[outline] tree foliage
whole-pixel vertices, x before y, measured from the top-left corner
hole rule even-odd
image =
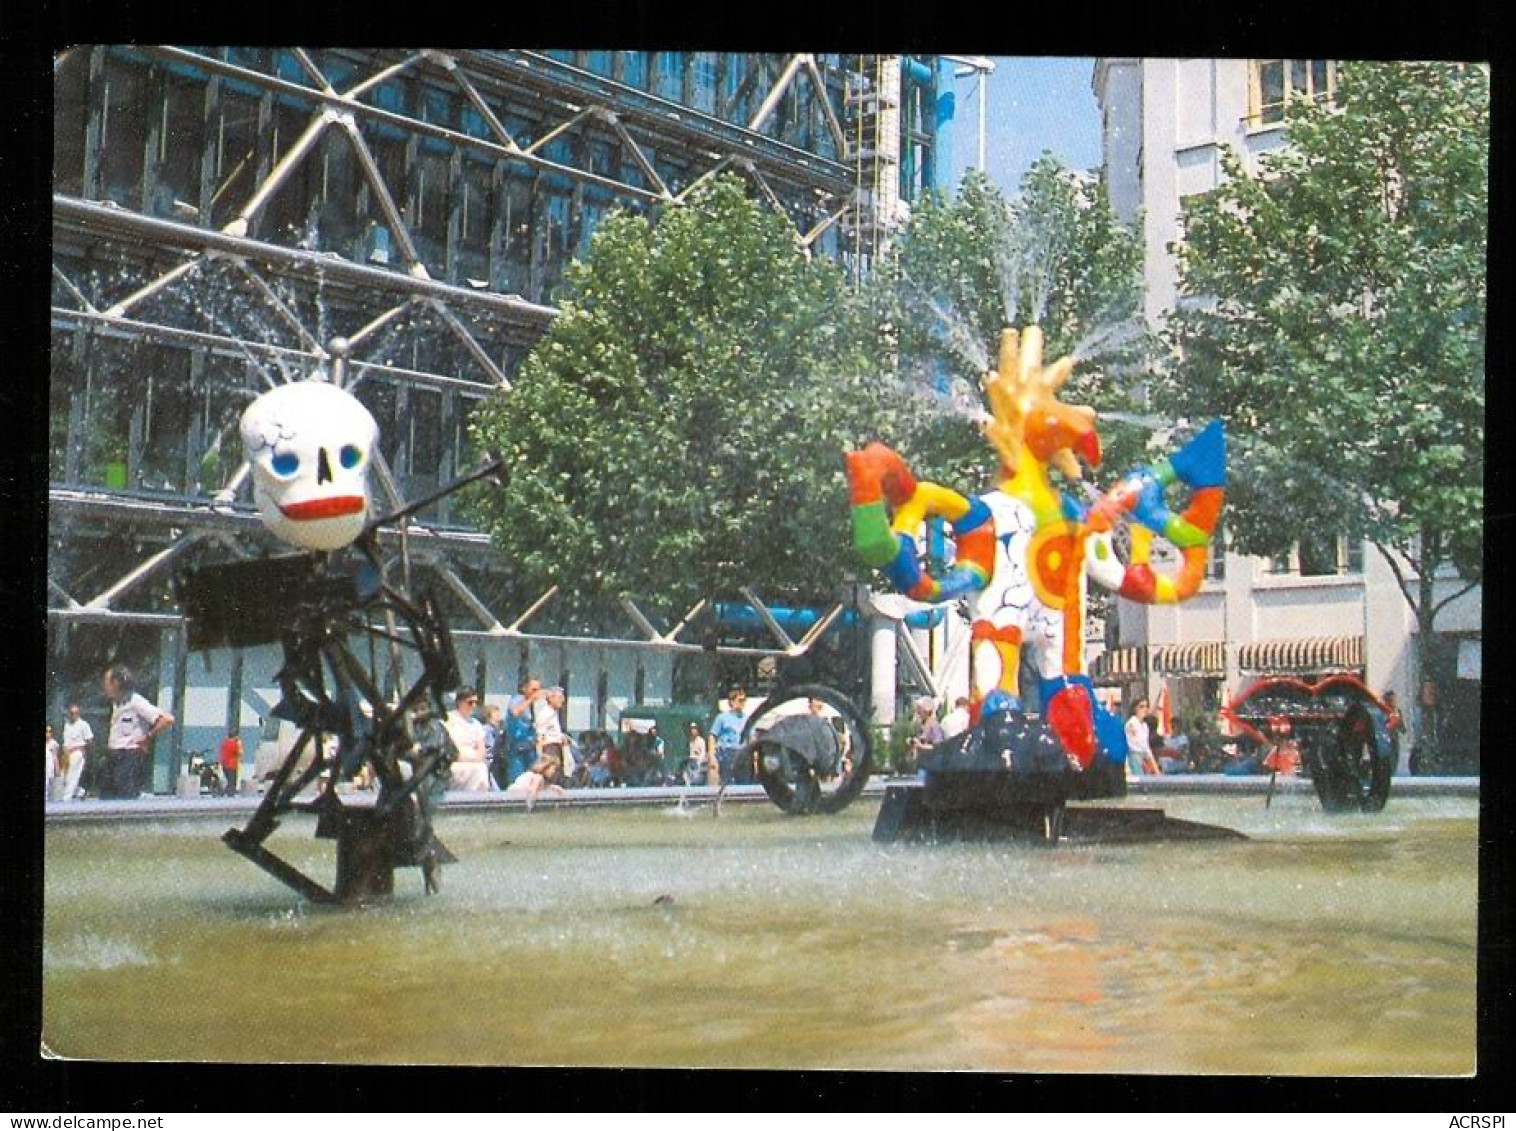
[[[987,179],[971,175],[956,201],[927,200],[900,241],[899,252],[862,289],[850,289],[836,263],[805,255],[785,219],[745,195],[740,181],[723,177],[657,222],[622,212],[603,221],[584,260],[569,266],[560,316],[521,366],[512,391],[491,398],[472,421],[475,442],[506,457],[512,484],[476,494],[476,517],[529,588],[553,584],[601,607],[622,591],[669,610],[747,584],[822,596],[855,571],[842,454],[874,437],[900,449],[920,475],[966,489],[986,487],[997,463],[971,414],[954,410],[932,383],[949,364],[977,408],[979,371],[944,341],[941,320],[922,296],[971,324],[983,358],[993,351],[1009,309],[1018,325],[1040,310],[1051,356],[1136,312],[1140,293],[1140,246],[1112,217],[1100,185],[1072,177],[1048,157],[1029,173],[1019,201],[1008,203]],[[1074,390],[1098,405],[1127,400],[1083,375]]]
[[[1367,536],[1383,549],[1408,556],[1427,584],[1419,597],[1401,584],[1428,630],[1434,617],[1429,580],[1449,562],[1468,580],[1480,577],[1484,424],[1485,259],[1487,223],[1488,75],[1481,67],[1439,63],[1343,64],[1333,105],[1292,104],[1288,147],[1265,155],[1252,176],[1228,153],[1223,185],[1188,209],[1180,257],[1182,298],[1168,325],[1179,359],[1154,390],[1160,406],[1193,417],[1222,416],[1233,438],[1234,476],[1227,521],[1237,548],[1249,553],[1280,553],[1301,536]]]
[[[833,262],[805,255],[785,218],[745,196],[741,182],[724,176],[657,222],[625,212],[608,217],[595,234],[587,258],[570,266],[560,315],[520,368],[513,391],[496,395],[481,408],[472,425],[476,442],[506,457],[512,483],[478,495],[477,516],[518,571],[541,584],[553,583],[601,605],[625,590],[658,608],[680,611],[702,595],[729,593],[742,584],[825,596],[852,569],[843,453],[879,430],[891,417],[892,391],[879,371],[876,336]]]

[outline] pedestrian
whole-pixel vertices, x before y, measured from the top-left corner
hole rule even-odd
[[[451,767],[450,789],[482,793],[489,789],[488,764],[483,724],[473,716],[478,703],[478,694],[470,687],[462,687],[455,693],[453,710],[448,716],[444,724],[455,749],[455,757]]]
[[[89,748],[94,738],[93,731],[88,722],[81,717],[81,709],[78,704],[69,704],[68,709],[68,720],[63,727],[62,766],[67,782],[64,792],[64,800],[72,801],[82,794],[81,785],[89,755]]]
[[[54,735],[52,726],[49,724],[45,726],[45,761],[44,800],[51,800],[54,779],[59,776],[60,766],[60,746]]]
[[[588,736],[585,742],[586,757],[588,764],[587,784],[594,788],[606,788],[612,784],[612,775],[607,755],[609,748],[609,735],[603,731],[597,731]]]
[[[619,788],[625,786],[626,776],[626,767],[624,757],[613,736],[607,733],[602,753],[602,758],[608,774],[610,786]]]
[[[174,716],[153,704],[135,690],[135,679],[128,666],[117,664],[107,669],[102,678],[102,687],[112,706],[102,797],[113,799],[129,799],[139,797],[145,786],[149,753],[153,740],[175,723]]]
[[[945,740],[944,730],[936,717],[936,703],[930,698],[924,697],[916,701],[913,732],[909,742],[911,762],[908,772],[914,773],[921,758],[930,753],[941,742]]]
[[[971,722],[970,701],[967,696],[960,696],[955,700],[954,707],[943,719],[941,725],[944,738],[953,738],[968,730]]]
[[[1144,763],[1143,772],[1152,776],[1158,776],[1161,772],[1156,760],[1156,751],[1162,747],[1164,741],[1157,713],[1153,712],[1149,714],[1146,720],[1149,741],[1148,754]]]
[[[666,743],[659,733],[655,721],[644,738],[644,746],[647,762],[643,785],[661,786],[666,784],[665,775]]]
[[[219,750],[219,759],[224,781],[223,796],[234,796],[237,790],[241,758],[244,750],[237,728],[232,728],[221,742]]]
[[[833,779],[839,777],[845,778],[852,773],[851,746],[851,736],[846,723],[839,714],[819,698],[811,697],[808,701],[809,713],[813,718],[825,722],[831,729],[837,744],[837,767],[835,773],[825,776]]]
[[[537,741],[533,718],[533,711],[542,694],[540,679],[528,675],[518,683],[518,693],[509,700],[504,717],[507,767],[505,778],[507,783],[514,783],[518,777],[529,769],[537,757]]]
[[[562,727],[559,713],[567,702],[562,688],[554,687],[545,690],[535,697],[532,714],[537,744],[537,756],[535,762],[511,782],[511,789],[525,792],[529,811],[533,806],[537,797],[545,791],[554,796],[564,796],[565,764],[564,758],[568,741]]]
[[[742,744],[742,736],[747,717],[746,712],[747,694],[741,687],[731,687],[727,697],[727,708],[719,713],[711,726],[711,738],[716,747],[716,762],[719,782],[733,785],[752,781],[752,770],[749,758],[737,756]]]
[[[493,788],[504,789],[509,785],[508,770],[505,757],[506,742],[503,736],[502,709],[497,705],[490,704],[484,708],[482,724],[484,732],[486,755],[490,779]]]
[[[685,780],[686,784],[694,786],[703,786],[709,781],[707,744],[697,723],[691,721],[687,728],[687,734],[689,751],[686,763]]]
[[[1128,748],[1126,774],[1129,781],[1141,777],[1144,772],[1144,767],[1151,758],[1150,731],[1147,722],[1150,711],[1150,702],[1145,696],[1137,701],[1125,725],[1125,732]]]
[[[1401,736],[1406,730],[1404,719],[1398,707],[1396,692],[1392,690],[1385,690],[1383,699],[1386,715],[1385,724],[1389,739],[1390,764],[1398,773],[1400,758]]]

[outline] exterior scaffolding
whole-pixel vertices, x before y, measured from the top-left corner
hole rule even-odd
[[[615,207],[653,212],[680,205],[703,179],[730,168],[791,221],[803,246],[849,263],[860,251],[849,238],[860,216],[872,232],[879,193],[858,194],[857,113],[846,97],[848,56],[682,52],[385,50],[81,46],[55,59],[55,108],[49,562],[50,714],[75,697],[89,710],[100,657],[133,659],[175,712],[198,689],[183,650],[182,623],[167,583],[174,564],[209,554],[256,555],[270,544],[250,504],[235,425],[243,406],[264,387],[332,366],[326,343],[345,336],[350,385],[381,424],[378,484],[388,498],[424,498],[477,461],[466,426],[474,405],[501,388],[557,312],[551,298],[567,262],[584,251],[597,222]],[[384,544],[447,587],[464,641],[568,649],[579,637],[528,634],[494,614],[510,570],[446,498],[384,534]],[[702,650],[669,638],[598,638],[580,643],[617,652]],[[257,678],[237,664],[223,717],[229,726],[246,713],[232,700]]]

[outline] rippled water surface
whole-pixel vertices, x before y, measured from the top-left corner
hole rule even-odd
[[[1476,802],[1395,798],[1381,815],[1328,818],[1307,796],[1281,798],[1166,798],[1169,815],[1237,827],[1251,841],[1093,847],[879,846],[868,839],[878,804],[859,803],[841,817],[794,820],[760,805],[685,812],[655,809],[443,815],[438,830],[462,861],[448,868],[441,897],[422,898],[419,871],[401,870],[392,905],[348,912],[312,907],[218,843],[224,819],[48,828],[44,948],[44,1037],[59,1056],[112,1059],[867,1068],[964,1068],[1033,1071],[1292,1074],[1463,1074],[1475,1069]],[[290,821],[269,844],[322,879],[332,875],[331,843],[312,840],[313,822]]]

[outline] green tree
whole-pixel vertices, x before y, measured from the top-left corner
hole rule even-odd
[[[1009,201],[983,173],[969,171],[956,198],[924,197],[899,243],[896,258],[882,269],[876,284],[890,293],[901,372],[918,385],[948,390],[961,411],[943,414],[914,444],[927,472],[950,476],[946,481],[987,488],[997,465],[963,407],[982,407],[977,387],[982,370],[994,362],[1002,328],[1036,323],[1043,328],[1048,360],[1077,352],[1082,360],[1063,397],[1107,411],[1130,411],[1134,406],[1132,391],[1145,372],[1154,344],[1140,321],[1143,253],[1139,235],[1116,219],[1103,181],[1073,174],[1050,154],[1044,154],[1024,176],[1018,197]],[[1108,420],[1101,428],[1114,464],[1140,455],[1148,432]]]
[[[785,218],[745,196],[741,182],[724,176],[657,222],[622,212],[602,222],[585,260],[569,266],[561,313],[522,365],[513,390],[486,401],[471,423],[475,441],[507,458],[511,483],[476,495],[477,516],[523,576],[534,584],[556,583],[601,607],[623,591],[665,612],[680,612],[703,595],[729,593],[742,583],[824,596],[853,569],[843,453],[889,423],[892,400],[891,383],[879,377],[876,336],[833,262],[805,255]]]
[[[1176,413],[1223,416],[1233,437],[1234,475],[1227,522],[1237,548],[1247,553],[1277,554],[1302,537],[1366,537],[1388,563],[1418,621],[1418,670],[1427,673],[1438,612],[1481,579],[1489,77],[1483,67],[1441,63],[1343,64],[1333,106],[1297,103],[1291,107],[1288,147],[1262,157],[1252,177],[1228,154],[1223,185],[1188,209],[1180,255],[1181,300],[1168,325],[1179,359],[1155,390],[1160,403]],[[1434,589],[1434,579],[1452,568],[1464,582]],[[1424,720],[1423,735],[1436,737],[1434,718]]]

